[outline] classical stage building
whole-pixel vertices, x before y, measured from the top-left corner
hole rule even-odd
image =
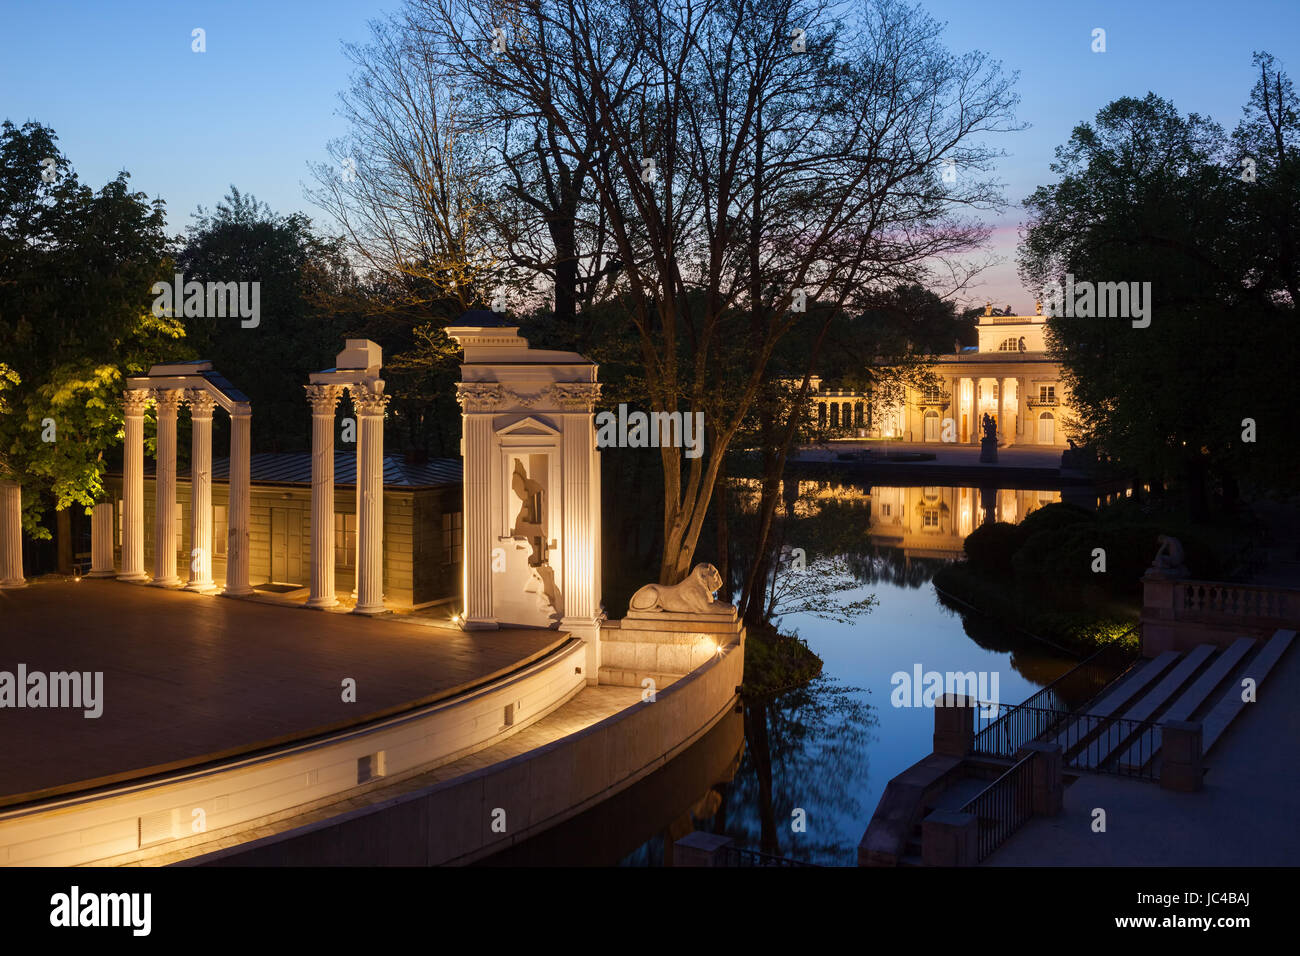
[[[1045,320],[1040,303],[1034,315],[998,314],[988,305],[978,324],[978,346],[929,358],[929,371],[938,379],[938,385],[927,390],[904,387],[902,395],[888,398],[847,390],[828,389],[815,379],[810,414],[819,431],[838,435],[894,439],[913,442],[950,442],[979,444],[984,414],[991,415],[996,424],[998,444],[1067,448],[1066,422],[1072,411],[1059,364],[1046,354]]]
[[[453,458],[411,463],[401,456],[385,456],[383,483],[383,586],[385,604],[397,610],[459,600],[462,555],[461,462]],[[312,571],[311,455],[304,453],[268,453],[251,455],[249,519],[249,581],[253,588],[288,593],[311,585]],[[339,450],[334,453],[334,472],[347,477],[338,487],[325,540],[333,558],[337,593],[347,595],[355,592],[358,542],[355,497],[356,452]],[[225,585],[228,554],[229,513],[229,458],[219,458],[212,462],[210,492],[212,519],[211,577],[216,586]],[[193,486],[189,468],[180,468],[175,481],[174,559],[180,569],[190,566],[195,548],[190,522],[181,519],[192,510]],[[114,506],[113,555],[120,560],[122,541],[122,475],[110,473],[104,480]],[[156,479],[148,465],[143,479],[145,527],[154,527]],[[146,566],[154,565],[154,534],[143,542]]]

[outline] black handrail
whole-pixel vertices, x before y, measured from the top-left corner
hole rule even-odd
[[[1028,754],[962,807],[958,812],[972,814],[977,820],[977,862],[981,862],[1003,843],[1033,815],[1033,784],[1032,761],[1035,754]]]

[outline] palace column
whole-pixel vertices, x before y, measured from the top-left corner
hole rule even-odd
[[[146,389],[128,389],[123,394],[124,418],[124,477],[123,490],[121,570],[118,575],[119,580],[139,582],[146,580],[143,555],[144,527],[143,484],[143,417],[151,396]]]
[[[177,519],[176,482],[177,412],[184,393],[182,389],[157,389],[155,397],[157,420],[155,533],[154,575],[151,583],[158,586],[176,586],[181,581],[176,573],[176,523]]]
[[[952,434],[955,442],[960,437],[960,422],[958,380],[955,376],[949,376],[945,381],[949,396],[947,411],[947,418],[951,419],[953,426]],[[941,420],[941,428],[940,435],[941,441],[944,433],[944,424]]]
[[[357,602],[353,612],[360,614],[383,614],[383,509],[384,503],[383,480],[383,423],[388,397],[382,394],[383,380],[376,380],[367,386],[354,388],[352,392],[358,415],[361,500],[357,524],[358,550],[357,573]]]
[[[18,588],[26,586],[23,570],[22,552],[21,485],[12,481],[2,481],[0,485],[0,588]]]
[[[98,502],[93,506],[92,519],[92,567],[87,577],[94,578],[115,577],[114,562],[114,505],[110,502]]]
[[[250,493],[251,469],[251,412],[245,408],[236,408],[231,415],[228,521],[229,536],[228,540],[226,585],[222,593],[226,596],[240,596],[252,593],[250,583],[250,530],[251,516]]]
[[[335,557],[332,539],[334,503],[334,439],[335,409],[341,393],[341,386],[309,385],[305,387],[312,410],[312,454],[311,591],[306,606],[312,608],[328,608],[338,605],[335,589]]]
[[[205,592],[216,589],[212,577],[212,550],[213,522],[211,484],[212,452],[211,441],[213,413],[216,403],[212,395],[204,389],[189,389],[186,396],[190,406],[192,427],[191,484],[191,550],[190,573],[186,589]]]
[[[1017,381],[1018,422],[1020,434],[1023,442],[1030,445],[1033,441],[1033,435],[1028,418],[1028,386],[1026,377],[1019,377]]]
[[[994,416],[996,420],[997,438],[1002,439],[1005,434],[1005,419],[1002,407],[1002,398],[1003,380],[1001,376],[997,376],[994,380]]]
[[[493,452],[493,412],[501,403],[502,386],[490,383],[458,383],[457,398],[462,406],[463,512],[464,544],[463,553],[465,614],[463,627],[468,630],[498,628],[493,611],[493,578],[492,557],[494,530],[492,526],[491,473],[495,456]]]

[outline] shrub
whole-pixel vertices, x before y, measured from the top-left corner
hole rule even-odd
[[[1079,506],[1064,502],[1057,502],[1045,505],[1029,513],[1019,525],[1025,540],[1039,532],[1070,527],[1083,523],[1090,523],[1096,521],[1096,514]]]
[[[1011,572],[1013,556],[1024,542],[1024,536],[1018,526],[1003,522],[995,522],[978,527],[966,537],[964,547],[967,558],[973,568],[981,573],[999,575]]]

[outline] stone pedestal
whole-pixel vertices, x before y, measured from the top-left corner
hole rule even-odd
[[[953,695],[943,695],[935,702],[934,716],[933,753],[953,756],[967,756],[973,744],[975,702],[963,696]]]
[[[722,835],[705,833],[696,831],[678,840],[673,845],[673,867],[711,867],[726,865],[721,856],[723,848],[733,843],[732,838]]]
[[[1064,789],[1063,756],[1060,745],[1043,741],[1026,744],[1017,753],[1018,759],[1028,754],[1033,754],[1032,769],[1032,807],[1034,815],[1055,816],[1062,810]]]
[[[997,450],[997,441],[995,437],[985,437],[980,440],[981,449],[979,459],[980,463],[997,463],[998,459]]]
[[[974,866],[978,861],[978,819],[972,814],[941,810],[935,810],[926,817],[922,824],[922,861],[925,866]]]
[[[1203,728],[1201,722],[1169,721],[1162,725],[1160,786],[1165,789],[1188,792],[1202,789],[1204,772],[1203,749]]]
[[[642,688],[647,678],[653,680],[655,689],[661,690],[716,655],[743,646],[745,630],[733,606],[720,613],[631,611],[616,627],[613,622],[600,628],[600,683]]]
[[[114,577],[116,573],[114,567],[114,506],[109,502],[100,502],[94,505],[92,516],[92,567],[87,577],[94,578]]]

